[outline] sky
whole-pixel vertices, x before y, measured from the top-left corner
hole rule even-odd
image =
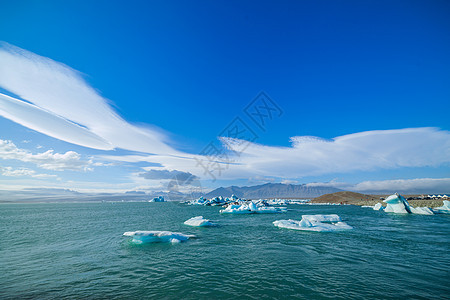
[[[123,1],[26,1],[0,0],[0,175],[0,189],[59,188],[93,192],[170,191],[188,192],[200,188],[205,191],[221,186],[258,184],[274,182],[317,185],[322,184],[362,192],[391,192],[450,193],[450,3],[446,1]]]

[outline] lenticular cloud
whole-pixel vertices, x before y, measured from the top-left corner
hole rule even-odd
[[[128,123],[114,112],[103,97],[84,80],[79,72],[63,64],[8,44],[0,43],[0,87],[28,102],[1,94],[0,95],[0,115],[29,128],[59,139],[72,143],[96,149],[108,150],[116,147],[131,150],[157,154],[175,154],[176,151],[165,143],[165,137],[154,130],[139,128]]]

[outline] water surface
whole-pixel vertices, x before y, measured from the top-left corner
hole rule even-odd
[[[169,202],[165,203],[72,203],[50,204],[0,204],[0,225],[2,236],[0,244],[0,299],[22,298],[53,299],[57,298],[88,299],[181,299],[225,299],[238,298],[261,299],[282,298],[321,299],[450,299],[449,277],[450,259],[450,216],[393,215],[354,206],[324,206],[290,205],[288,213],[265,215],[219,215],[219,207],[190,206]],[[301,214],[332,214],[339,214],[354,230],[339,232],[302,232],[273,227],[272,222],[278,219],[301,219]],[[197,239],[174,245],[166,244],[132,245],[129,238],[122,237],[123,232],[136,230],[167,230],[198,235]],[[185,220],[200,215],[215,221],[221,226],[213,228],[194,228],[182,224]]]

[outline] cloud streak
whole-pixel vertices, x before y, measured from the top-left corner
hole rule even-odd
[[[68,142],[96,149],[107,150],[115,148],[119,148],[147,153],[180,154],[166,143],[167,138],[155,130],[136,127],[128,123],[112,110],[107,100],[103,97],[85,81],[80,73],[63,64],[8,44],[3,42],[0,46],[0,87],[20,97],[30,103],[1,94],[0,103],[0,115],[29,128]]]

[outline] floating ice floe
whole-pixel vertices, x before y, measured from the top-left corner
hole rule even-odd
[[[204,198],[203,196],[197,199],[185,202],[189,205],[194,205],[215,206],[222,206],[231,203],[235,202],[244,201],[233,194],[231,197],[224,198],[221,196],[208,199]]]
[[[360,207],[364,208],[372,208],[374,210],[381,210],[383,208],[381,203],[378,203],[372,206],[368,206],[364,205]]]
[[[256,202],[251,201],[247,203],[238,204],[234,204],[228,205],[225,209],[221,210],[220,209],[220,213],[231,214],[244,214],[265,213],[280,213],[287,212],[287,208],[285,207],[278,207],[266,206],[260,202],[254,203]]]
[[[186,235],[181,233],[166,231],[136,231],[132,232],[126,232],[122,235],[126,236],[133,237],[132,242],[137,244],[152,243],[166,242],[173,243],[179,243],[195,237],[194,235]]]
[[[446,200],[443,200],[443,206],[439,207],[438,207],[432,210],[436,213],[441,213],[450,214],[450,201]]]
[[[194,217],[184,222],[185,226],[186,225],[197,227],[207,227],[216,226],[216,224],[207,219],[203,218],[203,216],[196,216],[198,217]]]
[[[152,198],[154,199],[147,201],[150,202],[165,202],[165,200],[163,196],[159,196],[157,197]]]
[[[381,210],[383,208],[381,203],[378,203],[373,206],[373,210]]]
[[[432,210],[427,207],[417,207],[415,208],[410,206],[407,200],[402,196],[396,193],[390,196],[383,201],[387,204],[387,205],[384,211],[386,212],[390,212],[400,214],[407,214],[411,213],[413,214],[432,215],[434,214]]]
[[[335,214],[329,215],[303,215],[301,221],[295,220],[278,220],[273,222],[274,225],[278,227],[283,228],[298,230],[313,231],[322,232],[342,230],[352,229],[353,227],[343,222],[339,216]]]
[[[249,202],[251,200],[242,199],[233,194],[231,197],[225,198],[221,196],[208,199],[204,197],[184,202],[189,205],[217,206],[225,206],[230,204],[237,205],[241,205]],[[293,204],[302,204],[311,200],[307,199],[303,200],[297,199],[260,199],[252,201],[259,206],[275,206]]]

